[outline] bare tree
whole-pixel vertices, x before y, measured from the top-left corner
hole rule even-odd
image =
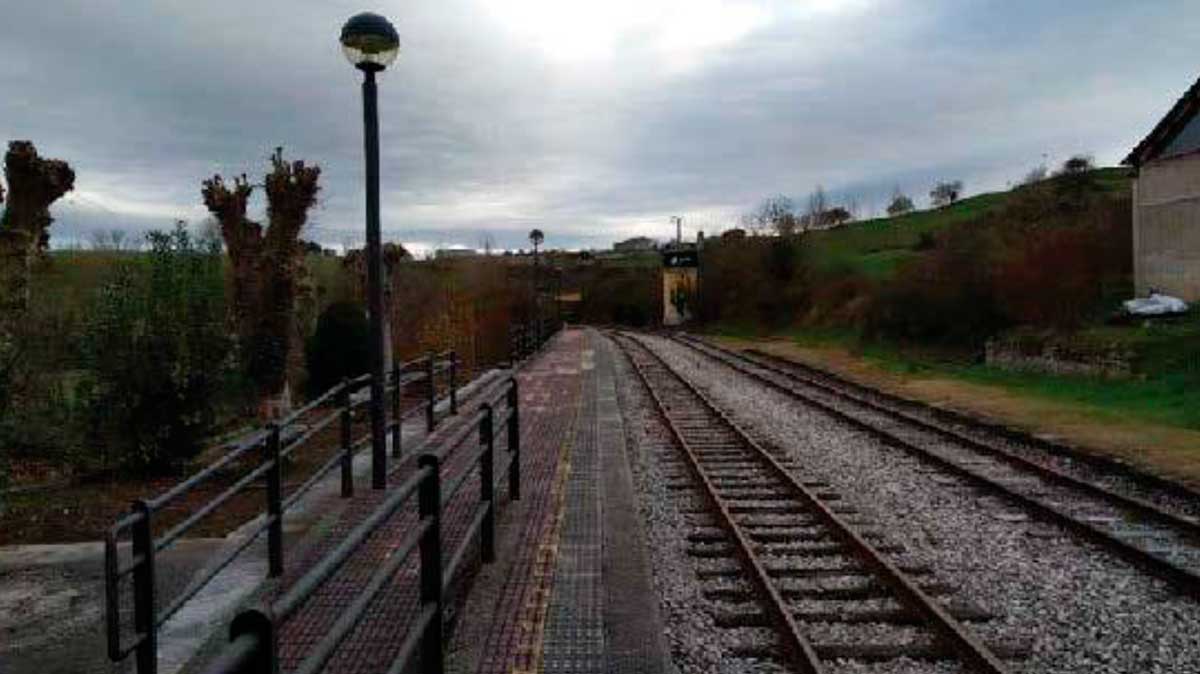
[[[825,227],[834,227],[842,225],[854,219],[853,215],[847,208],[840,206],[835,206],[828,209],[822,213],[819,224]]]
[[[820,226],[824,217],[824,213],[829,209],[829,201],[826,193],[822,185],[818,184],[815,189],[809,196],[806,214],[808,222],[813,226]]]
[[[126,231],[114,228],[109,230],[95,230],[91,232],[89,236],[91,248],[94,250],[111,251],[119,252],[125,250]],[[181,220],[176,224],[182,224]]]
[[[1077,154],[1065,160],[1060,169],[1056,174],[1060,176],[1075,176],[1086,173],[1094,169],[1094,161],[1091,156],[1083,154]]]
[[[749,217],[752,229],[758,232],[772,231],[781,236],[792,236],[800,229],[800,223],[795,211],[795,203],[789,198],[782,195],[777,195],[763,200]]]
[[[316,200],[320,170],[318,166],[306,166],[303,161],[285,162],[280,147],[271,157],[272,170],[265,178],[263,187],[267,197],[268,228],[246,217],[247,202],[254,189],[244,174],[234,179],[231,189],[218,174],[203,182],[202,194],[206,206],[219,223],[232,265],[233,283],[233,316],[248,374],[257,387],[263,402],[286,393],[286,371],[295,338],[293,327],[298,287],[303,265],[299,235]],[[265,404],[259,412],[267,412]]]
[[[1021,185],[1030,186],[1042,182],[1048,177],[1048,170],[1045,164],[1040,164],[1029,171],[1024,177],[1021,182]]]
[[[937,183],[930,193],[931,204],[935,207],[942,207],[950,205],[956,202],[959,198],[963,189],[963,183],[959,180],[945,181]]]
[[[911,199],[901,191],[898,184],[894,189],[891,201],[887,208],[887,212],[890,217],[895,217],[909,213],[916,209]]]
[[[480,247],[483,251],[485,256],[491,256],[493,250],[495,246],[495,236],[489,232],[482,232],[480,236]]]

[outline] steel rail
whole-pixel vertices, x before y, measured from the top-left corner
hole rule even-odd
[[[1200,574],[1173,563],[1057,508],[1025,494],[985,475],[925,448],[913,444],[894,434],[789,386],[763,376],[737,364],[709,356],[767,386],[819,410],[919,459],[923,460],[1004,498],[1012,501],[1046,521],[1062,527],[1084,539],[1098,545],[1173,586],[1179,593],[1200,600]],[[834,393],[839,398],[853,400],[843,394]],[[702,349],[693,347],[697,352],[704,353]]]
[[[800,377],[782,367],[772,365],[707,343],[678,339],[677,341],[701,352],[714,351],[729,358],[735,359],[786,378],[848,400],[879,413],[904,422],[1002,461],[1020,469],[1032,472],[1049,481],[1076,489],[1100,498],[1118,503],[1122,507],[1186,532],[1190,536],[1200,539],[1200,522],[1165,510],[1146,500],[1121,494],[1101,485],[1078,478],[1056,468],[1042,464],[1006,450],[986,444],[974,438],[929,422],[902,411],[894,409],[858,395],[852,394],[825,383]]]
[[[703,487],[705,496],[717,514],[720,525],[735,540],[735,550],[745,566],[749,568],[753,584],[773,615],[791,661],[797,670],[809,674],[822,674],[825,670],[810,641],[801,633],[792,613],[770,578],[768,572],[753,551],[752,545],[719,495],[715,486],[700,465],[697,457],[668,413],[668,408],[651,382],[643,367],[624,344],[624,339],[618,339],[617,343],[628,356],[631,364],[654,403],[656,411],[670,431],[690,470]]]
[[[971,427],[979,432],[1003,437],[1011,441],[1032,446],[1052,455],[1083,463],[1100,470],[1117,471],[1123,476],[1148,488],[1157,489],[1188,500],[1200,500],[1200,491],[1165,477],[1147,471],[1137,466],[1113,458],[1089,453],[1064,443],[968,415],[921,401],[910,399],[879,389],[874,389],[827,370],[809,364],[792,361],[755,349],[748,349],[744,354],[782,364],[793,370],[805,371],[812,376],[826,379],[866,395],[875,396],[898,406],[919,409],[946,423]],[[683,335],[683,339],[727,351],[724,347],[717,346],[690,335]]]
[[[760,445],[691,383],[667,364],[662,358],[636,339],[625,337],[673,379],[680,384],[711,414],[735,435],[752,456],[769,468],[791,491],[808,505],[875,573],[878,578],[894,590],[903,603],[923,616],[936,634],[973,670],[993,674],[1005,674],[1008,670],[995,654],[918,586],[894,564],[888,560],[838,515],[797,479],[795,475]],[[693,471],[700,475],[710,499],[717,503],[725,520],[738,530],[728,511],[720,502],[720,497],[711,482],[704,476],[698,460],[667,412],[667,407],[654,390],[644,369],[631,355],[637,373],[651,394],[660,413],[666,421],[677,441],[684,450]],[[767,576],[763,575],[777,608],[781,610],[790,629],[797,629],[789,611]],[[753,550],[743,536],[737,535],[739,552],[754,558]],[[817,657],[810,644],[804,640],[813,659]]]

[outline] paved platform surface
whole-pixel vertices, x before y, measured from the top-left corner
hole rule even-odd
[[[536,410],[556,432],[539,439],[546,445],[540,453],[549,464],[555,458],[549,489],[530,495],[506,514],[501,526],[499,562],[481,572],[460,615],[450,646],[449,669],[456,674],[662,673],[671,670],[640,527],[625,448],[623,423],[617,402],[611,343],[594,331],[575,331],[527,374],[531,389],[547,378],[557,378],[556,386],[541,389],[546,392],[576,388],[575,396],[552,396]],[[550,445],[562,442],[556,452]],[[570,426],[557,432],[567,420]]]

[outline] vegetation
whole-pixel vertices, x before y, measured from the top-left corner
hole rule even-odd
[[[309,396],[315,396],[338,384],[344,378],[356,377],[368,371],[370,363],[369,336],[369,324],[364,306],[354,302],[339,302],[331,305],[322,312],[317,322],[315,331],[306,343],[305,351],[308,377],[307,390]]]
[[[89,412],[84,447],[94,444],[110,463],[138,470],[161,471],[178,467],[200,451],[215,425],[220,394],[230,383],[234,363],[229,356],[231,344],[224,326],[225,312],[220,243],[213,240],[196,241],[180,226],[170,233],[156,232],[149,234],[150,252],[146,258],[122,263],[113,279],[99,289],[83,333],[82,349],[87,370],[75,390]]]

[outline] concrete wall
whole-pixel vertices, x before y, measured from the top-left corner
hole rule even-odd
[[[1151,288],[1192,301],[1200,300],[1200,155],[1193,154],[1149,163],[1142,166],[1133,191],[1134,210],[1133,223],[1134,274],[1137,293],[1144,296]]]

